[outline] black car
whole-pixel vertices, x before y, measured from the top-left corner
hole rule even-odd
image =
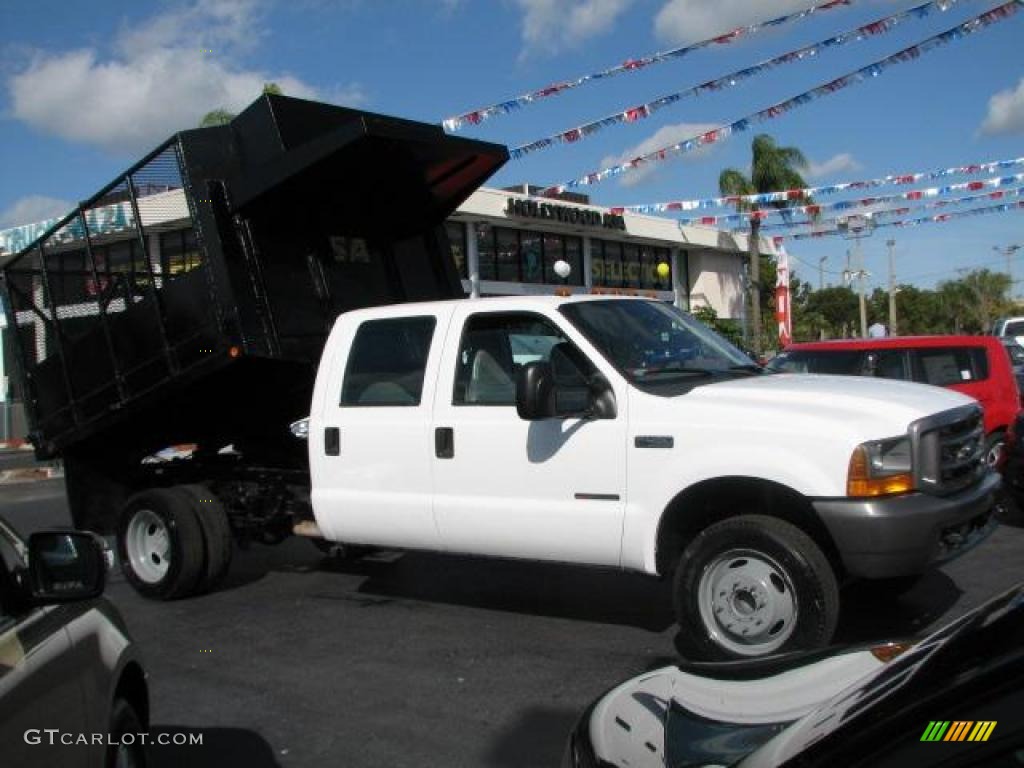
[[[830,649],[724,663],[688,663],[649,672],[606,693],[588,709],[571,736],[564,763],[571,768],[723,766],[738,768],[800,767],[891,768],[942,766],[1018,768],[1024,765],[1024,592],[1023,583],[919,641],[868,647]]]
[[[90,533],[68,530],[45,531],[32,534],[26,544],[0,517],[0,764],[5,768],[40,766],[143,768],[146,764],[145,736],[148,726],[149,703],[146,676],[135,646],[118,611],[102,596],[111,555],[102,539]]]

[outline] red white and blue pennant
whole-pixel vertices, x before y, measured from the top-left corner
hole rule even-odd
[[[557,95],[592,82],[603,80],[625,73],[638,71],[652,65],[680,58],[703,48],[731,43],[766,29],[801,20],[819,12],[850,5],[856,0],[830,0],[810,6],[803,10],[779,16],[769,20],[737,28],[720,35],[666,51],[626,61],[602,71],[555,83],[508,100],[450,117],[441,122],[446,132],[455,132],[468,125],[475,125],[493,117],[510,113],[539,100]]]
[[[779,216],[787,219],[797,215],[815,217],[826,211],[841,211],[889,204],[902,201],[912,201],[939,197],[961,191],[975,191],[991,188],[997,189],[1010,186],[1024,182],[1024,172],[1009,176],[995,177],[978,181],[971,181],[898,193],[825,203],[812,203],[782,208],[766,208],[740,213],[682,218],[678,220],[680,225],[722,226],[735,225],[744,225],[754,219],[763,220],[771,216]],[[810,196],[810,191],[806,191],[804,197]]]
[[[726,139],[734,134],[747,131],[755,124],[765,122],[781,116],[798,107],[856,84],[876,77],[896,65],[916,60],[922,55],[1009,18],[1024,7],[1024,0],[1010,0],[963,23],[842,76],[733,122],[671,145],[646,153],[626,162],[589,173],[560,185],[549,187],[541,193],[546,196],[553,196],[578,187],[596,184],[653,162],[664,161],[670,157],[694,151],[700,147]]]
[[[909,9],[886,16],[812,44],[801,47],[697,85],[609,115],[516,147],[509,151],[513,160],[560,143],[576,143],[610,126],[640,121],[662,109],[690,97],[723,90],[782,66],[814,57],[823,52],[889,32],[904,21],[922,19],[936,12],[943,12],[954,6],[960,0],[933,0]]]
[[[945,213],[930,216],[899,220],[888,222],[881,222],[875,225],[876,229],[885,227],[906,228],[932,223],[942,223],[958,219],[982,215],[1024,210],[1024,200],[991,206],[986,206],[964,211]],[[817,231],[786,235],[777,235],[773,237],[773,241],[812,239],[842,234],[838,228],[825,231]]]

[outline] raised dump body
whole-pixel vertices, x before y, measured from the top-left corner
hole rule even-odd
[[[35,241],[0,265],[7,296],[6,306],[36,452],[42,458],[64,456],[75,522],[88,525],[115,512],[118,500],[100,489],[122,488],[141,458],[168,445],[194,443],[211,453],[231,443],[249,465],[302,467],[304,453],[289,443],[287,424],[306,415],[320,352],[336,316],[350,308],[463,295],[442,224],[447,216],[508,158],[505,147],[445,135],[440,127],[282,96],[265,95],[225,126],[179,132]]]

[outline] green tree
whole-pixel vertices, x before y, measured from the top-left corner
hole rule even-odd
[[[223,109],[217,109],[209,112],[203,117],[198,126],[202,128],[224,125],[230,122],[236,115]]]
[[[954,320],[952,332],[984,333],[988,331],[994,319],[1000,315],[1010,313],[1014,306],[1008,295],[1011,285],[1010,277],[1006,273],[992,272],[986,268],[969,272],[959,279],[940,283],[937,287],[944,307]]]
[[[210,127],[224,125],[230,122],[237,115],[220,107],[205,114],[199,124],[200,128]],[[262,94],[283,95],[283,92],[279,85],[273,82],[268,82],[263,85]]]
[[[805,182],[798,169],[806,167],[807,161],[802,152],[794,147],[779,147],[771,136],[762,133],[753,139],[751,168],[749,176],[739,169],[727,168],[720,173],[719,188],[722,195],[745,195],[805,187]],[[749,239],[750,277],[753,284],[751,315],[754,348],[759,354],[762,349],[762,335],[764,331],[761,319],[762,294],[761,263],[759,241],[761,218],[753,214],[750,218]],[[803,198],[768,204],[774,208],[783,208],[807,201]],[[736,209],[756,213],[762,206],[740,202]]]
[[[859,319],[859,306],[857,294],[847,286],[835,286],[816,291],[809,294],[806,305],[806,312],[819,318],[818,335],[834,338],[846,338]]]
[[[709,305],[703,305],[690,311],[693,317],[717,332],[735,345],[742,348],[742,330],[736,320],[719,318],[715,309]]]

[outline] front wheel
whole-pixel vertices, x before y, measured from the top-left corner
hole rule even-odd
[[[808,535],[788,522],[767,516],[749,515],[722,520],[701,532],[684,550],[674,577],[674,602],[680,627],[678,647],[687,658],[705,660],[754,657],[792,650],[822,648],[830,641],[838,621],[839,597],[836,577],[824,553]]]

